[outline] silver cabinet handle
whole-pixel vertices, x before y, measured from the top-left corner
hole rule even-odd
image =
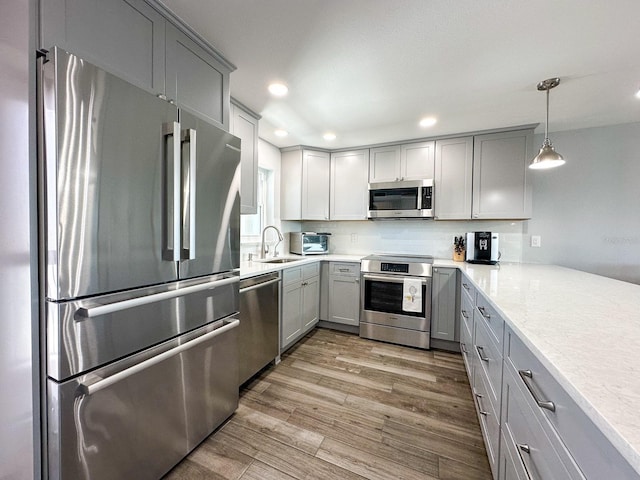
[[[464,289],[469,290],[470,288],[468,284],[464,283],[462,283],[463,288],[466,288]]]
[[[253,290],[266,286],[279,282],[280,281],[279,277],[271,280],[254,285],[248,287],[242,288],[238,291],[241,293],[245,293],[249,291]]]
[[[484,416],[488,416],[490,412],[483,410],[480,400],[484,396],[478,393],[474,393],[475,397],[476,397],[476,401],[478,408],[479,413]]]
[[[231,277],[182,288],[121,301],[93,307],[84,308],[79,308],[76,312],[74,318],[78,321],[124,310],[186,295],[230,284],[239,282],[239,276]]]
[[[461,310],[461,313],[464,318],[467,319],[469,318],[469,316],[466,311],[467,310]]]
[[[232,321],[225,321],[226,324],[214,330],[203,335],[146,360],[106,378],[98,380],[94,383],[88,384],[83,383],[79,385],[80,391],[86,395],[91,395],[109,386],[152,366],[157,364],[168,358],[176,355],[195,346],[222,334],[227,331],[237,327],[240,322],[237,318]]]
[[[338,270],[341,272],[346,272],[346,273],[350,272],[350,269],[346,268],[339,268]]]
[[[467,354],[468,353],[466,348],[466,344],[461,342],[460,344],[462,352],[465,354]]]
[[[555,406],[554,402],[550,401],[540,400],[537,395],[534,389],[533,382],[533,374],[531,370],[519,370],[518,372],[529,392],[532,396],[539,407],[555,412]]]
[[[481,314],[485,319],[487,319],[491,318],[491,315],[486,313],[486,311],[484,307],[477,307]]]
[[[487,362],[491,361],[490,360],[490,358],[484,355],[484,348],[481,346],[476,346],[476,349],[481,360]]]
[[[526,452],[529,456],[530,452],[530,448],[529,445],[525,444],[517,444],[516,446],[516,450],[523,466],[528,479],[532,480],[532,478],[529,472],[529,470],[523,456],[521,452]]]
[[[188,161],[182,161],[182,184],[184,199],[183,205],[185,210],[182,213],[182,231],[183,235],[181,259],[195,259],[196,251],[195,246],[196,234],[195,230],[196,226],[196,173],[197,141],[196,129],[185,129],[182,133],[182,144],[188,144]]]
[[[180,178],[181,174],[180,155],[181,146],[180,137],[180,126],[178,122],[170,122],[163,125],[163,132],[165,139],[165,145],[170,137],[172,140],[172,149],[166,148],[167,174],[167,190],[166,209],[167,227],[165,241],[163,259],[176,262],[180,260],[180,217],[181,191]]]

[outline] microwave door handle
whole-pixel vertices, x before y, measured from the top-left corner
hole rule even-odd
[[[180,261],[180,177],[181,173],[180,160],[180,152],[181,148],[180,135],[180,126],[178,122],[170,122],[163,124],[163,129],[165,152],[166,183],[165,186],[165,223],[164,234],[163,259],[176,262]]]
[[[183,190],[182,205],[183,209],[182,214],[182,259],[195,259],[196,253],[195,243],[196,235],[196,175],[197,133],[195,129],[185,129],[183,133],[182,143],[188,145],[188,161],[182,161],[182,182]]]

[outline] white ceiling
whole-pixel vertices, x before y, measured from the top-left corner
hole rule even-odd
[[[161,0],[167,6],[238,67],[231,75],[231,95],[262,116],[259,135],[279,147],[301,144],[331,149],[521,125],[541,122],[537,131],[544,131],[545,94],[536,90],[537,82],[553,76],[561,77],[561,85],[550,92],[550,132],[554,131],[640,121],[640,100],[633,96],[640,87],[640,0],[307,0]],[[289,94],[281,99],[272,98],[267,91],[267,84],[279,80],[289,85]],[[439,122],[428,130],[418,127],[420,117],[435,115]],[[272,133],[277,128],[285,128],[290,135],[282,140]],[[337,138],[330,142],[321,138],[325,131],[335,131]]]

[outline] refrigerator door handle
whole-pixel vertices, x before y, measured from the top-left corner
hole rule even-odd
[[[180,288],[173,290],[106,304],[93,307],[83,307],[78,309],[74,316],[75,321],[79,321],[124,310],[165,300],[179,297],[198,292],[230,284],[239,282],[239,276],[235,276],[191,286]]]
[[[182,131],[182,143],[188,145],[188,161],[182,161],[183,210],[182,213],[182,259],[195,259],[196,255],[195,239],[196,239],[196,167],[197,139],[196,130],[191,128]]]
[[[181,151],[180,132],[180,124],[177,122],[171,122],[163,124],[163,133],[165,138],[166,154],[166,202],[165,207],[166,211],[165,220],[165,245],[163,256],[165,260],[176,262],[180,260],[180,182],[181,168],[180,155]],[[170,137],[172,140],[172,148],[168,148],[168,141]]]
[[[78,387],[81,392],[86,395],[91,395],[113,384],[161,362],[166,359],[178,354],[224,333],[238,326],[240,322],[237,318],[232,320],[228,319],[223,320],[223,326],[219,327],[214,330],[148,359],[108,377],[101,379],[90,384],[82,383]]]

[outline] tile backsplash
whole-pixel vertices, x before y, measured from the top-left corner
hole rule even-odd
[[[492,231],[500,234],[500,244],[501,260],[509,262],[522,262],[522,252],[524,221],[444,221],[422,220],[378,220],[374,221],[302,222],[302,231],[328,232],[332,234],[330,240],[330,253],[339,254],[402,253],[433,255],[438,258],[452,258],[453,250],[453,238],[469,231]]]

